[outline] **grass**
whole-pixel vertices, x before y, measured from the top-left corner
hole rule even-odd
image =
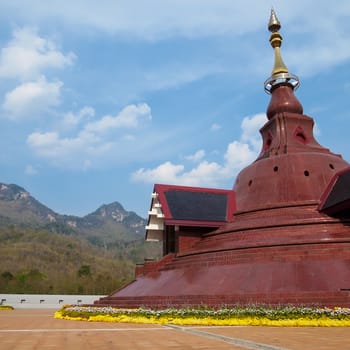
[[[285,306],[274,307],[266,306],[248,306],[224,307],[219,309],[201,308],[172,309],[156,310],[140,308],[136,309],[121,309],[110,307],[76,306],[72,306],[68,305],[57,311],[54,317],[69,320],[73,320],[103,322],[112,322],[156,324],[194,325],[233,326],[336,326],[346,327],[350,326],[350,309],[338,307],[334,308],[320,308]]]

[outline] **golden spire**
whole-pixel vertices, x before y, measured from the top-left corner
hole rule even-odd
[[[270,78],[265,81],[264,85],[267,92],[270,93],[273,87],[279,84],[283,83],[287,83],[291,85],[293,89],[299,87],[299,79],[295,76],[289,73],[288,69],[283,61],[281,55],[280,48],[282,44],[282,37],[279,32],[281,25],[273,8],[271,12],[268,28],[271,33],[270,39],[270,43],[273,49],[275,54],[274,61],[274,66]]]
[[[269,21],[268,28],[270,32],[278,32],[281,27],[281,25],[279,21],[273,8],[271,10],[270,20]]]

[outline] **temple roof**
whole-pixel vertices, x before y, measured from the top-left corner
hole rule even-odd
[[[215,228],[219,227],[232,219],[235,207],[234,190],[229,190],[208,188],[180,186],[173,185],[155,184],[152,196],[152,200],[148,223],[146,227],[146,238],[152,241],[151,237],[159,239],[159,232],[165,229],[165,225],[180,226],[210,227]]]
[[[335,174],[331,180],[325,191],[321,197],[321,202],[319,206],[319,211],[331,216],[343,216],[350,217],[350,167],[342,170]]]

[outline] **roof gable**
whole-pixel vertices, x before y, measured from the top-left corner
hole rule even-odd
[[[326,189],[321,197],[321,201],[319,207],[318,206],[319,211],[323,212],[331,216],[350,216],[350,167],[347,167],[334,175]]]
[[[181,226],[204,227],[218,228],[227,222],[232,220],[235,209],[235,198],[233,190],[228,190],[196,187],[156,184],[152,196],[151,207],[149,213],[148,225],[146,227],[146,240],[162,240],[163,232],[166,226]]]

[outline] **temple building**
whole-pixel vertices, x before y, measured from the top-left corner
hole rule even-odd
[[[281,27],[273,9],[267,29],[271,32],[270,42],[275,56],[271,77],[267,79],[264,85],[271,98],[266,112],[267,120],[260,130],[262,137],[262,149],[257,159],[238,174],[232,190],[187,187],[155,184],[152,196],[146,235],[146,240],[158,240],[163,242],[163,258],[158,261],[149,261],[137,266],[135,280],[121,289],[94,303],[98,305],[112,305],[118,307],[148,307],[157,308],[198,306],[202,305],[215,307],[239,304],[283,304],[337,306],[350,306],[350,164],[318,143],[313,134],[314,120],[303,113],[303,107],[294,94],[300,79],[290,73],[282,59],[280,50],[282,38],[279,32]]]

